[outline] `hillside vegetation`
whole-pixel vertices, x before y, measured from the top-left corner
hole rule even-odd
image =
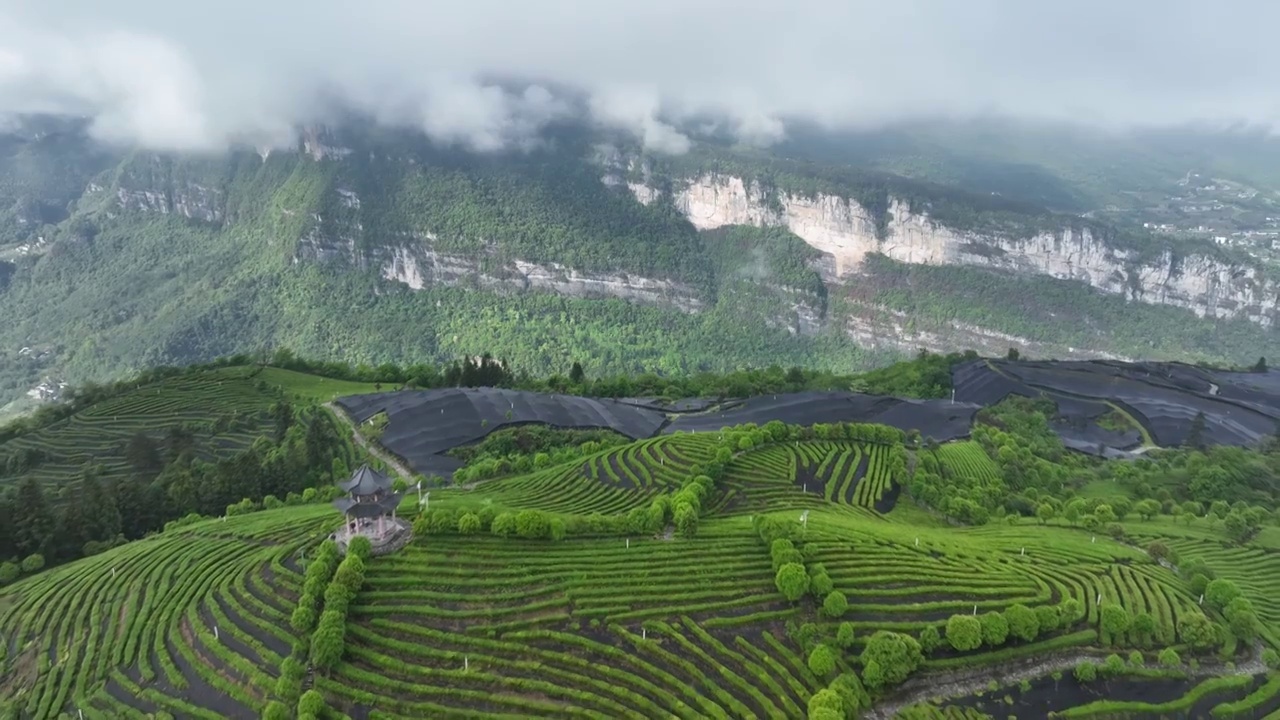
[[[1009,400],[980,412],[971,439],[941,445],[899,428],[847,422],[792,425],[774,422],[628,441],[556,430],[503,430],[465,451],[457,485],[409,489],[398,513],[413,520],[414,540],[398,553],[376,557],[355,542],[344,559],[325,538],[341,520],[323,500],[354,463],[373,462],[348,439],[356,430],[318,405],[337,392],[376,391],[382,379],[363,386],[271,367],[228,365],[158,379],[159,388],[203,393],[204,418],[288,401],[297,420],[275,441],[277,426],[265,421],[247,450],[227,449],[258,486],[226,486],[161,531],[49,570],[34,561],[2,565],[0,703],[12,717],[382,717],[785,718],[1062,716],[1263,717],[1280,709],[1280,618],[1274,488],[1280,473],[1278,446],[1156,449],[1140,460],[1103,460],[1066,451],[1050,424],[1051,407],[1033,400]],[[24,427],[17,439],[53,438],[105,410],[163,397],[150,383],[102,399],[47,427]],[[932,389],[936,360],[927,358],[862,382],[915,379]],[[297,457],[287,499],[268,481],[271,458]],[[188,471],[221,488],[214,444],[199,440],[212,459],[190,458]],[[162,427],[171,412],[158,404],[137,411],[129,427]],[[403,383],[405,370],[385,368],[384,381]]]
[[[0,417],[26,409],[25,394],[43,380],[108,381],[146,367],[209,361],[216,357],[288,346],[311,356],[373,365],[491,353],[539,376],[559,372],[576,360],[601,373],[684,375],[778,364],[846,372],[876,367],[922,346],[949,349],[976,344],[960,323],[979,327],[992,342],[1045,348],[1045,354],[1113,353],[1239,363],[1276,352],[1275,332],[1197,318],[1190,312],[1123,302],[1075,284],[1008,278],[952,268],[885,268],[841,286],[824,279],[814,250],[787,232],[742,227],[701,234],[667,201],[644,205],[612,181],[648,177],[658,187],[704,172],[738,172],[777,192],[832,192],[862,200],[883,222],[889,195],[910,199],[937,221],[957,228],[1017,235],[1085,223],[1101,236],[1148,253],[1165,249],[1164,241],[1044,209],[1060,203],[994,194],[944,173],[916,173],[914,180],[865,168],[845,153],[814,163],[796,142],[769,153],[702,142],[686,157],[633,160],[628,144],[576,128],[556,128],[531,152],[481,156],[431,145],[418,136],[361,126],[309,131],[305,150],[192,158],[96,148],[70,125],[0,139],[0,314],[13,320],[0,326]],[[899,325],[918,332],[902,342],[858,343],[849,320],[868,320],[877,335],[896,338]],[[1027,299],[1036,322],[1009,315],[1009,296]],[[614,168],[601,160],[601,144],[616,147],[624,167]],[[556,290],[530,290],[533,275],[560,284]],[[422,283],[418,291],[386,274]]]

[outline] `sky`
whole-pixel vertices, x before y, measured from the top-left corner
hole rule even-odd
[[[995,115],[1113,127],[1201,122],[1274,125],[1280,118],[1280,48],[1271,35],[1280,23],[1280,4],[1269,0],[1071,0],[787,0],[647,0],[641,4],[622,0],[222,0],[216,3],[163,0],[0,0],[0,118],[43,111],[92,117],[92,132],[103,140],[163,150],[218,150],[233,144],[286,145],[299,124],[323,122],[338,106],[366,113],[389,125],[419,128],[435,139],[485,151],[528,143],[546,123],[569,116],[632,133],[652,150],[677,153],[689,147],[689,118],[711,116],[742,141],[765,145],[785,137],[788,122],[803,120],[841,128],[874,127],[906,119]]]

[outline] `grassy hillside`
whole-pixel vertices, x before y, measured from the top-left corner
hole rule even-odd
[[[875,425],[753,426],[663,436],[606,447],[592,441],[529,458],[534,469],[487,476],[484,453],[473,456],[456,487],[432,488],[425,504],[411,488],[397,512],[413,522],[414,540],[394,554],[372,557],[355,548],[342,560],[324,540],[341,519],[314,489],[285,503],[251,497],[210,513],[167,523],[163,531],[12,582],[17,566],[0,566],[0,706],[12,717],[340,717],[855,718],[873,702],[880,718],[1031,716],[1094,717],[1116,712],[1258,718],[1279,710],[1280,592],[1269,569],[1280,542],[1266,508],[1224,502],[1239,483],[1268,482],[1280,473],[1277,447],[1161,450],[1137,462],[1099,460],[1064,452],[1037,403],[1011,401],[984,412],[972,439],[939,446]],[[197,421],[236,409],[249,413],[267,398],[292,400],[304,416],[336,392],[366,392],[378,387],[271,368],[227,367],[180,375],[101,401],[59,424],[27,435],[67,454],[53,439],[74,431],[89,446],[112,435],[86,421],[118,408],[125,427],[152,427],[191,414]],[[359,459],[344,434],[327,438],[338,450],[315,459],[327,470]],[[313,489],[333,481],[302,466]],[[285,442],[279,452],[309,455],[311,447]]]

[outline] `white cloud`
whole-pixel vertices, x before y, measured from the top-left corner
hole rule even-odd
[[[484,150],[528,143],[546,122],[585,108],[595,122],[628,130],[654,149],[680,153],[690,141],[679,129],[681,120],[713,114],[743,141],[767,145],[785,132],[781,118],[802,118],[832,125],[865,125],[923,116],[995,113],[1113,125],[1240,120],[1273,125],[1280,116],[1280,94],[1274,84],[1280,53],[1270,31],[1280,20],[1280,5],[1262,0],[1225,0],[1209,12],[1190,0],[1079,0],[1067,4],[1048,0],[801,0],[772,4],[722,0],[652,0],[642,3],[554,0],[526,3],[505,0],[384,0],[359,6],[337,0],[226,0],[217,4],[145,0],[0,0],[0,114],[46,111],[92,115],[94,132],[106,139],[161,148],[216,149],[236,140],[275,145],[288,140],[293,126],[323,117],[324,100],[335,97],[386,122],[420,128],[437,139]],[[491,79],[525,77],[528,89],[513,90]],[[565,97],[551,87],[572,87],[582,97]]]

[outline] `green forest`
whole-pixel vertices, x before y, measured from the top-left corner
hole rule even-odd
[[[915,348],[860,348],[846,335],[843,319],[871,305],[909,313],[911,327],[946,334],[954,320],[1042,343],[1128,355],[1239,363],[1274,352],[1274,333],[1240,322],[1200,320],[1185,311],[1126,302],[1071,283],[997,275],[956,267],[899,266],[874,258],[867,274],[840,285],[823,281],[819,253],[785,230],[735,227],[698,233],[667,200],[641,205],[624,189],[601,181],[608,170],[594,160],[600,138],[577,129],[556,129],[544,145],[528,152],[484,155],[437,147],[412,134],[357,127],[332,131],[323,141],[353,152],[317,160],[303,153],[234,153],[219,157],[182,157],[98,149],[69,126],[33,136],[0,138],[0,315],[10,320],[0,325],[0,418],[29,408],[24,394],[42,380],[105,381],[157,365],[202,362],[220,356],[291,348],[302,354],[360,364],[443,362],[462,355],[494,354],[529,373],[549,375],[577,360],[596,373],[675,375],[792,365],[844,373],[885,365]],[[643,157],[630,169],[660,186],[700,172],[738,172],[774,193],[834,192],[856,198],[883,217],[890,194],[925,204],[936,220],[955,227],[1015,234],[1062,227],[1067,220],[1034,203],[829,163],[704,142],[679,158]],[[669,282],[678,296],[647,302],[522,290],[510,274],[516,260],[575,271]],[[423,264],[438,262],[448,282],[430,282],[419,292],[381,277],[394,247],[412,247]],[[1096,232],[1157,252],[1163,244],[1098,226]]]

